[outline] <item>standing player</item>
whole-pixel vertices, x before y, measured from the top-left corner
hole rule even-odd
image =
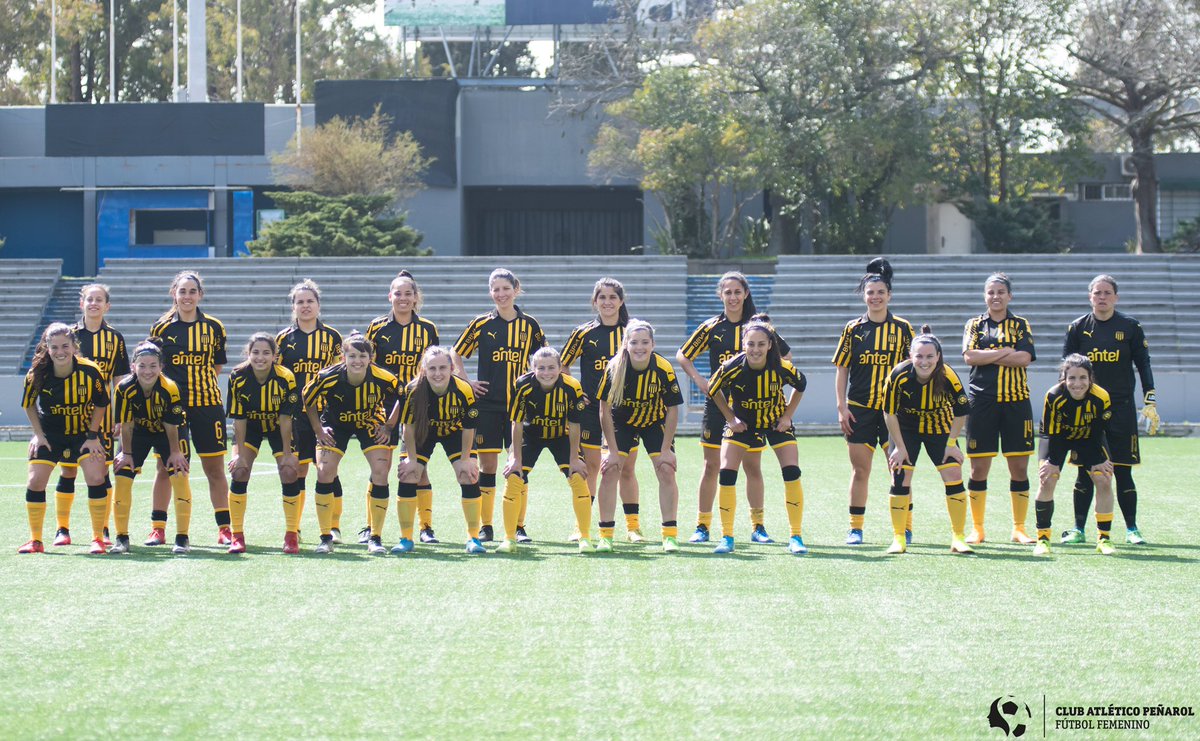
[[[1025,524],[1029,502],[1028,461],[1034,449],[1033,416],[1026,368],[1036,359],[1032,330],[1028,321],[1008,310],[1012,295],[1012,282],[1005,273],[994,273],[985,280],[986,313],[968,320],[964,328],[962,355],[970,368],[969,381],[970,414],[967,424],[968,451],[971,475],[968,490],[973,529],[965,541],[970,544],[982,543],[985,538],[984,523],[989,471],[993,459],[1001,449],[1007,462],[1013,522],[1011,541],[1030,545],[1035,541],[1026,534]]]
[[[890,501],[894,540],[886,553],[897,554],[906,552],[905,524],[909,509],[914,466],[923,447],[935,465],[945,485],[947,507],[952,527],[951,553],[969,554],[974,552],[964,539],[967,504],[962,478],[963,455],[956,442],[965,425],[969,402],[958,376],[944,361],[941,345],[925,325],[913,340],[909,359],[896,366],[889,375],[885,387],[885,419],[891,442],[888,462],[894,473]]]
[[[1112,419],[1108,432],[1107,443],[1114,469],[1116,499],[1126,524],[1126,539],[1129,544],[1141,545],[1146,543],[1137,525],[1137,492],[1132,475],[1132,467],[1140,463],[1138,439],[1138,414],[1135,408],[1134,366],[1137,370],[1143,393],[1143,416],[1147,421],[1147,433],[1153,435],[1160,425],[1147,339],[1139,321],[1116,310],[1119,298],[1116,279],[1109,275],[1099,275],[1089,283],[1089,298],[1093,312],[1078,318],[1069,325],[1063,347],[1064,356],[1074,353],[1084,354],[1092,362],[1096,384],[1108,391],[1112,405]],[[1062,543],[1085,543],[1084,529],[1094,492],[1092,478],[1081,467],[1074,489],[1075,527],[1063,533]]]
[[[732,271],[723,275],[717,285],[717,295],[722,301],[724,311],[699,325],[675,356],[682,370],[705,395],[706,399],[703,416],[701,444],[704,460],[698,491],[698,522],[690,543],[707,542],[710,538],[713,505],[718,488],[721,442],[725,420],[708,392],[708,380],[695,368],[694,361],[707,349],[711,369],[715,370],[742,350],[742,328],[756,312],[748,281],[742,273]],[[747,495],[753,528],[751,540],[757,543],[772,543],[763,523],[764,485],[761,469],[761,448],[747,450],[741,462],[747,477]],[[777,345],[783,358],[790,358],[790,347],[778,336]]]
[[[217,379],[226,361],[226,333],[222,322],[198,309],[205,293],[201,277],[195,271],[182,271],[175,276],[169,289],[174,305],[151,328],[150,335],[163,341],[164,373],[177,384],[183,397],[191,443],[200,457],[218,529],[218,544],[230,545],[232,541],[228,500],[229,488],[223,463],[226,447],[226,418]],[[166,508],[171,491],[168,472],[160,459],[153,490],[152,532],[145,545],[161,545],[165,542]],[[182,519],[190,522],[192,502],[176,497],[177,543],[190,544],[187,528],[180,529]]]
[[[130,372],[128,354],[123,336],[104,320],[111,306],[109,287],[103,284],[91,283],[81,288],[79,305],[82,313],[81,320],[72,326],[79,348],[79,355],[94,362],[101,370],[111,395],[116,382]],[[53,546],[70,545],[69,519],[75,488],[75,468],[61,468],[55,496],[57,528]],[[101,442],[105,449],[106,461],[111,462],[114,451],[114,434],[113,411],[115,405],[110,404],[101,429]],[[109,509],[112,509],[111,482],[106,473],[105,484],[109,492]],[[106,515],[105,541],[108,537]]]
[[[320,319],[320,289],[313,280],[305,279],[295,285],[288,294],[293,313],[293,324],[277,335],[276,342],[279,349],[278,363],[293,373],[298,391],[302,392],[309,382],[323,369],[341,362],[342,337],[337,330],[324,324]],[[306,499],[306,482],[309,466],[317,458],[316,434],[302,405],[293,417],[293,445],[298,458],[298,498],[294,506],[295,525],[298,533]],[[341,542],[340,529],[341,485],[339,477],[334,477],[335,494],[333,527],[331,533],[336,544]],[[285,508],[291,507],[285,497]]]
[[[252,467],[264,440],[269,442],[276,461],[281,484],[285,518],[284,553],[299,553],[299,485],[297,481],[298,461],[293,445],[293,417],[302,406],[294,375],[278,363],[278,347],[270,333],[258,332],[250,337],[245,349],[246,360],[234,368],[229,377],[228,414],[234,424],[234,446],[229,468],[231,474],[230,503],[233,536],[230,553],[244,553],[246,548],[244,522],[248,500],[247,489]]]
[[[29,467],[26,500],[31,536],[29,541],[17,550],[23,554],[44,552],[42,532],[46,506],[45,489],[55,465],[82,468],[88,488],[88,500],[94,538],[88,553],[101,554],[107,552],[102,537],[108,510],[105,455],[100,438],[100,430],[110,402],[108,383],[96,363],[77,356],[78,346],[71,328],[64,323],[52,323],[45,330],[35,352],[30,371],[26,374],[22,402],[33,431],[33,437],[29,445]]]
[[[403,390],[415,377],[425,348],[439,344],[439,336],[435,323],[416,314],[424,301],[419,285],[407,270],[402,270],[391,282],[388,295],[392,308],[390,312],[372,320],[366,331],[366,337],[376,347],[376,364],[397,377],[398,387]],[[427,476],[417,486],[417,515],[420,520],[420,540],[424,543],[438,543],[432,524],[432,488]],[[399,446],[400,436],[398,420],[388,420],[393,427],[392,438],[389,443],[394,448]]]
[[[786,510],[790,527],[789,552],[799,556],[808,552],[802,538],[803,494],[797,447],[792,419],[806,387],[806,379],[790,362],[781,358],[776,342],[777,335],[764,315],[758,315],[744,327],[742,334],[744,352],[727,361],[715,372],[709,385],[709,393],[726,421],[722,440],[719,491],[723,538],[713,553],[733,553],[736,500],[736,482],[739,465],[747,451],[771,446],[781,467],[784,484]],[[794,389],[787,399],[784,395],[785,385]]]
[[[840,428],[846,440],[852,470],[849,488],[849,507],[850,525],[846,540],[847,545],[862,545],[869,480],[876,446],[888,447],[888,434],[884,419],[884,385],[891,369],[908,357],[913,331],[910,322],[892,314],[888,308],[892,294],[893,271],[887,259],[877,258],[869,262],[858,289],[867,308],[866,313],[848,322],[844,328],[832,361],[836,365],[835,394]],[[905,533],[907,543],[911,541],[911,511],[907,517]]]
[[[461,378],[468,378],[463,359],[478,354],[477,375],[471,386],[476,398],[479,412],[476,429],[476,449],[479,459],[481,502],[480,540],[485,543],[493,539],[493,517],[499,453],[511,445],[511,428],[508,417],[508,406],[517,377],[523,375],[533,353],[547,343],[537,320],[523,312],[514,302],[521,293],[520,282],[510,270],[499,268],[491,272],[488,285],[494,309],[473,319],[463,331],[455,344],[455,373]],[[520,520],[516,535],[519,543],[531,541],[524,527],[527,495],[522,498]]]
[[[1112,477],[1114,469],[1104,445],[1105,431],[1113,419],[1109,393],[1094,384],[1092,363],[1084,356],[1076,353],[1066,356],[1060,367],[1059,383],[1049,390],[1045,398],[1040,431],[1041,437],[1039,475],[1040,483],[1036,504],[1037,545],[1034,550],[1035,555],[1047,555],[1052,532],[1053,496],[1063,466],[1069,454],[1073,463],[1094,482],[1098,493],[1096,500],[1096,519],[1098,531],[1097,551],[1106,556],[1115,552],[1110,536],[1113,506]]]
[[[597,281],[593,290],[592,305],[596,312],[596,318],[573,329],[562,350],[561,360],[564,372],[569,373],[570,366],[577,358],[580,363],[580,379],[588,404],[581,421],[581,446],[587,469],[587,482],[591,498],[595,497],[602,460],[603,435],[600,419],[600,401],[597,391],[608,362],[620,349],[629,317],[623,285],[614,278],[605,277]],[[640,529],[639,490],[632,457],[622,469],[619,490],[626,521],[627,537],[630,542],[639,542],[643,540]]]

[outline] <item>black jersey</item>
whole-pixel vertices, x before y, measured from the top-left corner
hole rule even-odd
[[[88,330],[83,322],[78,322],[72,327],[79,345],[80,356],[91,360],[99,366],[106,382],[130,374],[130,363],[125,341],[122,334],[114,329],[106,322],[102,322],[101,327],[95,332]]]
[[[98,407],[107,407],[110,402],[109,385],[98,365],[89,360],[77,356],[72,359],[73,366],[71,371],[66,377],[60,378],[50,371],[39,389],[34,388],[35,377],[32,370],[25,375],[22,408],[35,408],[44,432],[62,435],[75,435],[88,432],[93,411]]]
[[[968,320],[964,328],[962,351],[1007,348],[1030,353],[1031,360],[1036,359],[1032,329],[1026,319],[1008,312],[1003,320],[996,322],[986,313]],[[1025,367],[1007,367],[992,363],[991,364],[971,366],[969,374],[969,392],[971,396],[981,395],[993,398],[998,402],[1024,401],[1030,398],[1027,372]]]
[[[279,364],[291,371],[294,376],[297,389],[302,391],[320,371],[342,361],[342,337],[337,330],[324,324],[318,320],[313,332],[303,332],[296,323],[281,331],[276,338],[279,349]]]
[[[1081,400],[1074,400],[1064,383],[1060,382],[1048,391],[1045,398],[1042,419],[1039,431],[1042,438],[1068,441],[1087,440],[1101,440],[1112,414],[1110,397],[1106,390],[1093,383]]]
[[[597,392],[608,361],[620,350],[624,334],[624,327],[618,324],[609,326],[596,319],[577,327],[570,334],[561,352],[561,362],[564,368],[578,359],[580,363],[580,373],[581,385],[590,402],[590,408],[598,409],[599,402]]]
[[[1098,320],[1093,313],[1079,317],[1068,326],[1062,354],[1078,353],[1087,356],[1093,364],[1095,383],[1106,390],[1114,404],[1128,402],[1134,400],[1134,366],[1136,366],[1143,392],[1155,390],[1147,341],[1142,326],[1138,320],[1114,310],[1113,316],[1105,321]]]
[[[874,322],[865,314],[848,322],[842,332],[832,361],[835,366],[849,368],[847,398],[849,404],[881,411],[884,405],[884,385],[891,370],[908,357],[914,332],[909,322],[888,312],[884,322]]]
[[[358,386],[349,382],[345,363],[340,363],[322,370],[304,389],[303,398],[305,409],[321,409],[322,425],[371,430],[383,423],[398,399],[398,388],[396,376],[373,364],[367,368],[365,378]]]
[[[956,372],[948,365],[943,365],[947,391],[939,394],[934,392],[932,378],[922,384],[917,377],[915,369],[910,363],[901,363],[890,373],[885,386],[885,413],[896,415],[902,429],[924,434],[948,434],[954,418],[968,415],[969,405],[968,397]]]
[[[745,354],[741,353],[730,359],[715,372],[709,382],[709,395],[714,396],[719,393],[725,396],[736,417],[744,422],[753,430],[768,430],[774,428],[785,411],[787,403],[783,390],[786,385],[802,393],[806,388],[806,379],[788,360],[783,360],[778,368],[767,366],[757,370],[750,366]]]
[[[295,377],[288,369],[280,365],[274,365],[270,370],[266,381],[260,384],[250,364],[238,366],[230,375],[227,402],[227,413],[230,418],[251,420],[258,423],[263,432],[271,432],[278,430],[279,415],[292,416],[299,412],[302,407]]]
[[[457,340],[454,350],[465,359],[479,353],[477,381],[488,382],[487,392],[477,401],[481,410],[507,412],[511,392],[517,379],[526,372],[531,355],[546,344],[545,336],[537,321],[516,308],[516,318],[507,322],[494,311],[478,316],[469,323]]]
[[[376,363],[396,376],[401,387],[411,382],[416,375],[422,354],[430,346],[440,344],[438,331],[434,323],[413,313],[411,321],[405,324],[398,323],[391,312],[372,320],[365,333],[365,337],[374,344]]]
[[[612,415],[615,422],[631,428],[645,428],[660,422],[665,418],[668,407],[683,405],[683,397],[674,371],[669,361],[655,351],[644,371],[635,369],[631,363],[626,364],[623,392],[620,400],[612,406]],[[600,399],[606,399],[613,381],[611,372],[605,372],[597,392]]]
[[[701,323],[683,345],[681,351],[686,358],[694,362],[704,351],[708,350],[710,370],[718,368],[728,360],[742,351],[742,331],[749,318],[739,323],[732,322],[722,313]],[[774,342],[781,356],[790,355],[790,346],[775,332]]]
[[[452,376],[446,392],[440,396],[430,390],[426,413],[427,424],[430,434],[436,437],[441,437],[467,429],[475,429],[477,419],[479,415],[474,394],[468,382],[456,376]],[[415,395],[410,387],[405,394],[400,420],[407,425],[414,424],[416,408],[414,404]]]
[[[226,364],[226,333],[223,324],[217,319],[197,310],[197,319],[191,322],[183,322],[176,312],[155,324],[150,331],[150,336],[162,338],[164,373],[178,384],[183,395],[185,406],[192,407],[221,405],[222,401],[217,379],[216,367]]]
[[[546,440],[562,437],[568,433],[568,425],[572,423],[579,424],[586,405],[583,399],[584,395],[580,382],[572,377],[560,374],[559,379],[549,391],[545,390],[532,372],[518,378],[510,403],[509,418],[513,421],[522,422],[525,434]]]
[[[148,393],[143,390],[135,376],[128,376],[118,383],[115,394],[116,419],[120,424],[135,423],[135,428],[153,434],[165,432],[164,424],[181,425],[187,420],[180,390],[177,384],[161,372],[154,385]]]

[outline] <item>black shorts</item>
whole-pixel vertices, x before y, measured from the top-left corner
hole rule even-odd
[[[966,430],[968,458],[993,457],[1002,449],[1005,456],[1027,456],[1034,452],[1034,425],[1032,408],[1030,400],[999,402],[993,396],[978,394],[971,398]]]
[[[580,440],[581,448],[600,450],[604,445],[603,433],[598,404],[595,408],[589,406],[583,412],[580,424]]]
[[[939,471],[945,468],[960,466],[957,462],[944,462],[945,454],[949,440],[948,434],[924,434],[911,430],[902,429],[902,435],[908,458],[902,468],[907,469],[914,468],[923,447],[935,466]]]
[[[133,435],[133,447],[129,454],[133,457],[135,475],[140,473],[144,463],[151,451],[155,453],[156,457],[165,465],[171,453],[170,443],[165,431],[156,433],[147,431],[141,428],[135,428]],[[190,457],[189,444],[185,429],[181,426],[179,430],[180,434],[179,447],[185,458]]]
[[[734,433],[726,426],[723,435],[724,441],[750,451],[757,450],[762,450],[769,446],[774,449],[790,444],[795,446],[796,442],[793,426],[785,432],[779,432],[773,429],[756,430],[748,428],[742,432]]]
[[[549,439],[543,439],[536,435],[524,435],[522,442],[522,470],[526,474],[532,470],[543,450],[549,450],[559,469],[566,475],[570,476],[570,444],[569,437],[565,435]]]
[[[479,409],[479,414],[476,420],[475,451],[479,453],[499,453],[509,448],[511,444],[511,421],[506,413],[501,410]]]
[[[330,427],[334,441],[334,446],[318,446],[322,450],[329,450],[343,456],[346,454],[348,444],[351,439],[357,439],[363,452],[380,449],[388,450],[389,446],[385,443],[381,444],[376,442],[373,437],[377,427],[363,428],[335,425]]]
[[[1108,452],[1100,440],[1091,438],[1080,440],[1066,440],[1059,438],[1049,440],[1047,460],[1052,464],[1061,469],[1067,460],[1072,464],[1086,469],[1110,459]]]
[[[449,461],[454,462],[462,456],[462,431],[458,430],[443,436],[428,435],[418,447],[416,454],[418,461],[423,465],[427,465],[430,458],[436,446],[440,444]],[[405,451],[405,457],[409,458],[409,452]]]
[[[316,451],[316,436],[307,414],[301,414],[293,417],[293,446],[301,465],[312,463],[315,459]]]
[[[719,449],[724,436],[726,421],[723,415],[715,403],[711,398],[705,400],[702,422],[702,429],[700,445],[704,448]],[[752,448],[750,452],[757,452],[763,450],[763,446]]]
[[[272,450],[274,457],[279,458],[284,454],[281,431],[277,428],[272,431],[264,431],[261,424],[254,420],[247,420],[245,445],[258,453],[264,440],[268,441]]]
[[[1138,417],[1133,400],[1122,402],[1114,402],[1112,406],[1112,415],[1106,435],[1106,446],[1113,464],[1129,466],[1140,464],[1140,456],[1138,432]]]
[[[86,434],[65,435],[46,432],[45,437],[50,447],[40,445],[28,461],[33,462],[44,463],[52,466],[56,464],[71,468],[76,467],[81,459],[90,455],[82,452],[82,447],[86,440]]]
[[[661,421],[642,428],[633,428],[614,421],[615,433],[619,456],[627,456],[640,447],[639,440],[645,447],[651,458],[660,456],[665,434],[665,426]],[[673,443],[670,450],[674,450]]]
[[[201,458],[223,456],[226,450],[226,417],[224,409],[219,405],[186,408],[188,433],[192,442],[192,446]]]
[[[850,404],[849,408],[854,418],[852,425],[852,433],[844,436],[848,444],[863,444],[869,446],[873,451],[877,446],[888,447],[888,434],[882,411]]]

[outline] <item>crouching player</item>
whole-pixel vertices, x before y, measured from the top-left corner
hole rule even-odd
[[[1112,420],[1112,408],[1109,393],[1095,384],[1091,361],[1084,355],[1076,353],[1066,356],[1060,367],[1059,383],[1052,387],[1045,397],[1040,431],[1041,439],[1039,454],[1039,488],[1035,505],[1037,536],[1036,555],[1048,555],[1054,505],[1053,496],[1065,461],[1070,453],[1071,462],[1090,475],[1096,487],[1096,520],[1099,533],[1097,547],[1099,554],[1110,555],[1115,551],[1110,538],[1113,509],[1112,479],[1114,468],[1104,444],[1105,432]]]
[[[558,351],[544,346],[532,354],[530,362],[531,372],[518,378],[510,403],[513,444],[509,462],[503,472],[506,484],[503,501],[503,512],[506,537],[495,551],[508,554],[515,550],[522,502],[527,495],[528,477],[543,450],[550,450],[560,471],[568,478],[579,536],[578,545],[580,553],[592,551],[589,541],[591,498],[587,483],[587,466],[580,454],[580,425],[586,404],[581,384],[574,378],[564,375]]]

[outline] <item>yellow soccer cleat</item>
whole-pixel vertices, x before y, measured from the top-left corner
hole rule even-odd
[[[1050,545],[1048,540],[1038,540],[1033,552],[1034,556],[1048,556],[1050,553]]]
[[[627,530],[627,541],[630,543],[642,543],[645,539],[639,529]]]
[[[511,540],[505,539],[495,548],[494,552],[498,553],[509,554],[513,553],[517,550],[516,542]]]
[[[892,555],[895,554],[904,554],[907,550],[907,546],[903,536],[896,536],[893,541],[886,551],[886,554]]]
[[[970,546],[967,541],[956,535],[952,540],[950,547],[951,553],[963,555],[968,554],[974,554],[975,552]]]
[[[1103,538],[1098,541],[1097,546],[1097,553],[1104,555],[1111,555],[1115,554],[1116,550],[1109,538]]]

